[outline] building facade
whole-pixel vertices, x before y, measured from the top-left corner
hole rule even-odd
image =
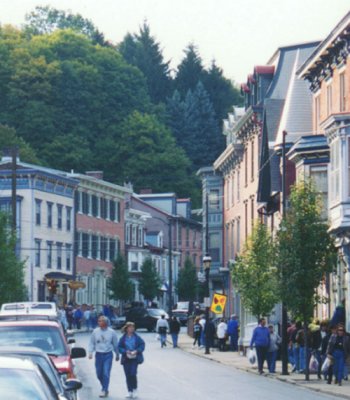
[[[28,290],[28,298],[32,301],[39,301],[54,300],[62,305],[68,302],[71,296],[71,292],[68,282],[74,279],[74,231],[75,227],[74,214],[74,193],[78,183],[75,179],[67,178],[64,172],[25,163],[17,159],[16,165],[17,223],[17,253],[19,257],[25,264],[25,284]],[[11,196],[12,192],[11,159],[4,157],[0,164],[0,183],[1,193],[0,200],[1,210],[11,213]],[[54,290],[50,291],[49,283],[53,283]]]

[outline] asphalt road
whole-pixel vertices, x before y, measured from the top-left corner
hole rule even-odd
[[[161,349],[154,333],[139,332],[146,342],[145,361],[138,369],[139,400],[185,400],[194,398],[202,400],[316,400],[337,399],[337,397],[324,395],[288,384],[234,369],[199,357],[171,347]],[[99,398],[100,388],[94,369],[94,361],[86,359],[76,360],[78,375],[84,386],[79,392],[80,400],[93,400]],[[114,362],[111,375],[110,392],[109,400],[120,400],[125,398],[127,391],[123,369],[119,362]],[[89,334],[84,333],[76,335],[77,346],[87,347]]]

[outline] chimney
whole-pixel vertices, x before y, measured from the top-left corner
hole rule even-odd
[[[144,189],[140,189],[140,194],[152,194],[152,189],[150,188],[142,188]]]
[[[88,176],[98,179],[103,180],[103,171],[87,171],[84,173]]]

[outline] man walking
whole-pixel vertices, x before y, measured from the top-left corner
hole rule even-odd
[[[167,333],[169,330],[169,326],[168,322],[165,318],[165,315],[162,315],[160,319],[158,319],[156,326],[156,330],[157,332],[160,336],[161,348],[166,347],[166,337]]]
[[[229,337],[230,341],[230,350],[233,351],[238,351],[238,333],[239,325],[236,314],[232,314],[231,317],[230,321],[228,322],[227,333]]]
[[[106,317],[102,315],[98,319],[98,326],[91,335],[88,350],[90,360],[93,356],[93,352],[95,352],[95,365],[97,377],[101,384],[102,390],[99,398],[107,398],[109,393],[108,391],[113,358],[113,351],[116,353],[116,361],[119,361],[118,339],[114,330],[108,327],[108,322]]]
[[[269,330],[266,326],[266,321],[263,317],[259,321],[259,325],[254,329],[252,338],[250,344],[250,348],[252,349],[254,344],[255,344],[258,362],[258,369],[260,374],[264,373],[263,372],[263,366],[267,356],[267,352],[270,344],[270,334]]]
[[[171,337],[172,337],[173,347],[176,348],[178,347],[178,337],[180,330],[181,326],[180,323],[175,316],[173,316],[170,321],[169,325]]]

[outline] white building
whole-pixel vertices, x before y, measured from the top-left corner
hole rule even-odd
[[[28,289],[28,299],[35,301],[43,301],[53,296],[61,303],[67,302],[69,295],[68,281],[73,279],[74,273],[74,193],[77,183],[74,179],[66,178],[63,172],[17,161],[16,177],[18,254],[21,260],[25,261],[25,283]],[[12,180],[11,171],[11,159],[5,156],[0,163],[0,206],[3,211],[11,211]],[[57,293],[50,293],[47,282],[53,279],[57,285]]]

